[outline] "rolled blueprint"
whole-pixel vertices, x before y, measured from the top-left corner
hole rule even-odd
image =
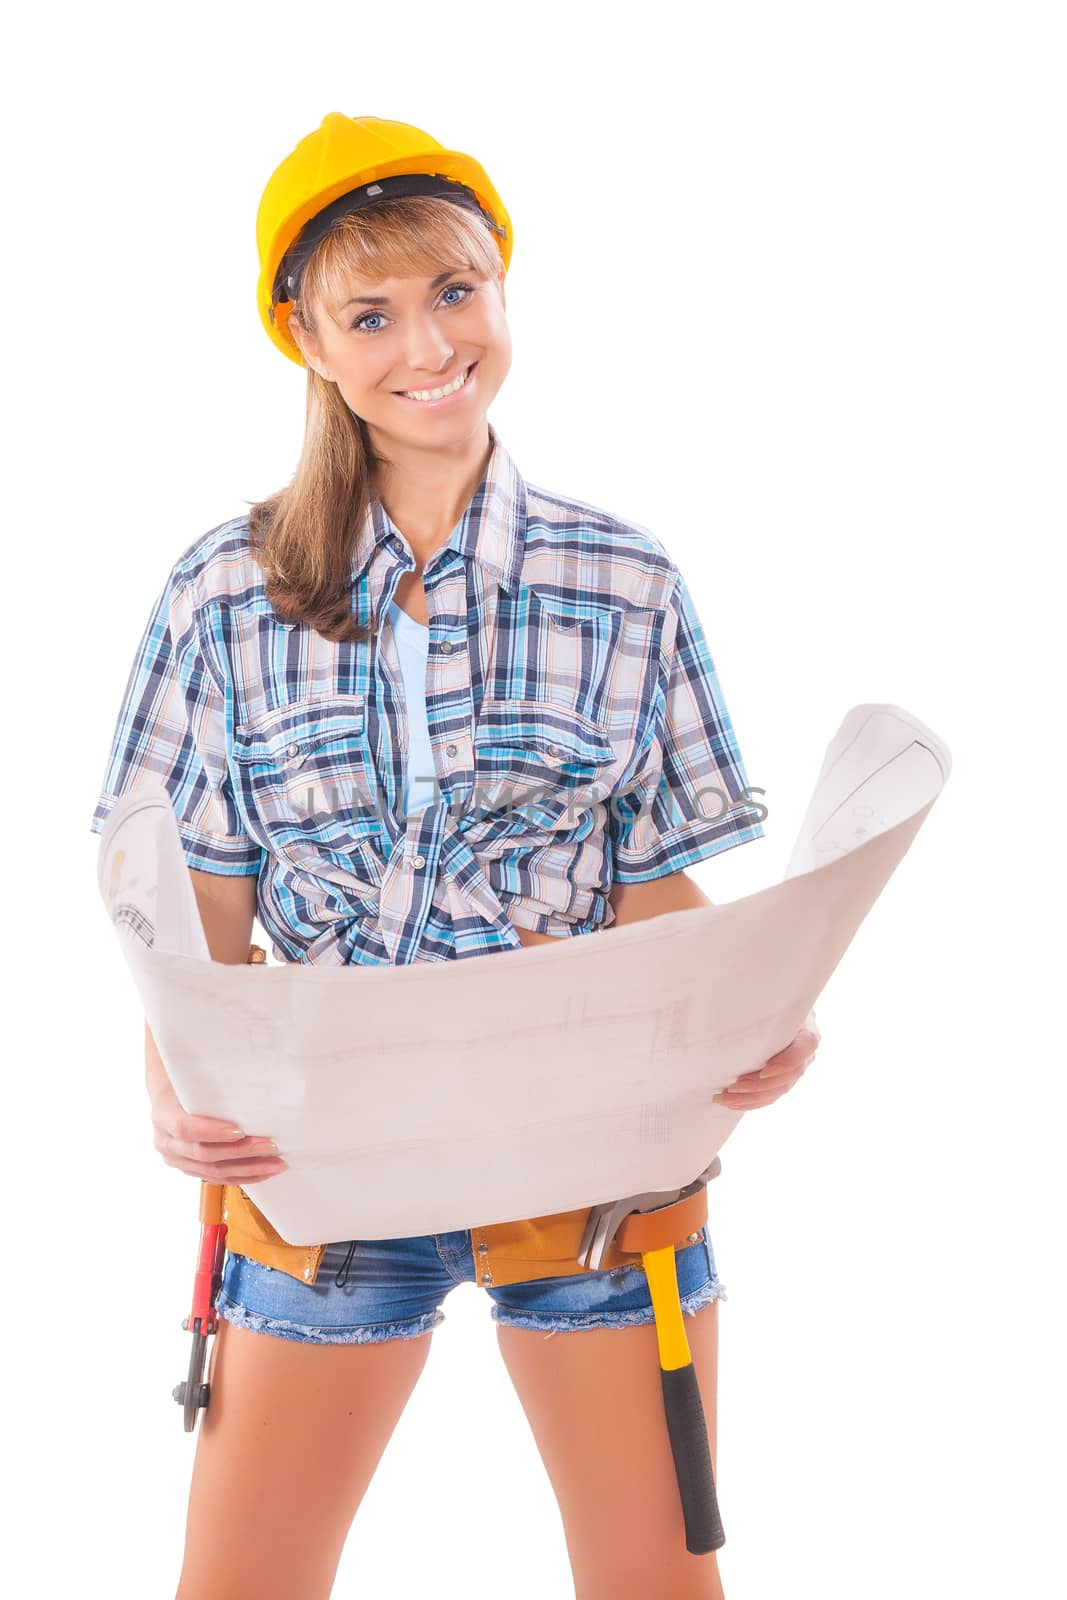
[[[169,797],[162,784],[121,797],[101,829],[98,883],[170,1079],[186,1111],[222,1118],[276,1138],[289,1170],[256,1185],[255,1203],[282,1237],[294,1245],[444,1232],[607,1203],[631,1193],[678,1190],[703,1171],[745,1114],[713,1103],[711,1095],[791,1043],[950,775],[951,758],[942,740],[913,716],[894,705],[866,704],[850,709],[829,745],[783,881],[728,904],[676,912],[586,936],[450,962],[322,968],[307,963],[231,965],[211,961]]]

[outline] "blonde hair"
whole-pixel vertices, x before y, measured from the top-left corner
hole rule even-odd
[[[358,624],[353,614],[350,581],[357,536],[377,489],[378,465],[364,421],[350,410],[336,385],[307,368],[305,435],[300,456],[289,484],[264,500],[249,504],[250,549],[263,571],[267,598],[282,621],[306,623],[328,640],[360,642],[370,638],[375,627]],[[492,234],[473,214],[447,200],[408,195],[351,213],[326,235],[306,264],[291,315],[309,332],[317,334],[319,307],[337,311],[347,296],[352,273],[375,282],[388,277],[435,276],[443,271],[465,271],[483,278],[498,278],[502,260]]]

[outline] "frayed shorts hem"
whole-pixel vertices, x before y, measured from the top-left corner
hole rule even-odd
[[[362,1344],[416,1337],[439,1326],[445,1319],[445,1313],[440,1309],[412,1318],[386,1323],[360,1325],[344,1328],[315,1328],[263,1315],[234,1302],[220,1291],[215,1303],[216,1314],[235,1325],[296,1342],[319,1344]]]
[[[472,1252],[470,1231],[378,1241],[342,1241],[329,1244],[314,1285],[229,1251],[214,1303],[219,1318],[253,1331],[296,1342],[325,1345],[365,1344],[418,1337],[440,1326],[446,1318],[441,1303],[457,1284],[475,1284],[479,1270]],[[487,1286],[494,1322],[541,1332],[546,1338],[556,1333],[647,1324],[656,1321],[642,1265],[631,1263],[604,1271],[519,1280],[512,1284]],[[689,1245],[675,1253],[680,1305],[687,1317],[727,1294],[718,1277],[707,1224]],[[359,1246],[354,1273],[349,1270],[354,1244]]]
[[[543,1331],[547,1333],[578,1331],[585,1329],[640,1325],[653,1322],[655,1318],[654,1308],[650,1306],[629,1311],[576,1313],[571,1314],[555,1313],[518,1312],[493,1304],[491,1311],[492,1319],[504,1325]],[[728,1298],[724,1285],[716,1278],[679,1298],[683,1313],[691,1316],[708,1304],[715,1300]]]

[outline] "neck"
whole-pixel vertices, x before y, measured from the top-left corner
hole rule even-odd
[[[378,473],[378,496],[394,525],[408,540],[420,572],[434,552],[446,543],[467,507],[483,475],[493,447],[487,421],[465,440],[442,449],[422,449],[390,442],[383,447],[374,441],[380,462]]]

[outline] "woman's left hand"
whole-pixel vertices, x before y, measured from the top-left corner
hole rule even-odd
[[[712,1097],[715,1102],[729,1109],[742,1111],[770,1105],[795,1085],[814,1056],[821,1036],[812,1010],[791,1043],[768,1060],[763,1067],[742,1075]]]

